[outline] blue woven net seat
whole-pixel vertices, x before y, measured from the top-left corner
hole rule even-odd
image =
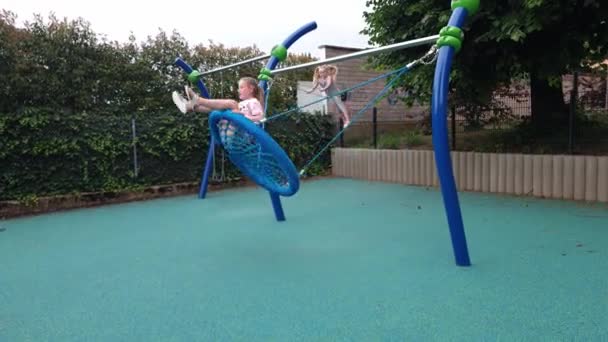
[[[263,129],[242,115],[233,113],[229,110],[223,111],[213,111],[209,118],[209,127],[214,140],[222,145],[229,158],[243,173],[257,184],[271,192],[284,196],[291,196],[299,190],[299,175],[293,163],[285,152],[271,136]]]

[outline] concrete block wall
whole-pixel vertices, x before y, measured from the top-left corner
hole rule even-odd
[[[451,156],[455,180],[459,191],[467,191],[499,193],[545,198],[599,202],[608,202],[608,156],[535,155],[464,152],[451,152]],[[342,148],[333,148],[332,153],[332,173],[336,176],[367,180],[391,182],[413,185],[438,187],[439,183],[435,165],[434,152],[429,150],[385,150]]]

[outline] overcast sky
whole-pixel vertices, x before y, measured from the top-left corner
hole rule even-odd
[[[111,40],[126,41],[131,31],[139,41],[143,41],[149,35],[155,36],[160,28],[170,33],[174,28],[192,44],[207,43],[209,39],[230,46],[238,46],[242,47],[256,45],[263,51],[268,51],[276,44],[281,42],[296,29],[309,22],[316,21],[318,28],[300,39],[289,51],[296,52],[309,52],[317,57],[321,57],[318,47],[325,44],[361,48],[368,47],[367,38],[359,33],[365,26],[363,15],[365,9],[365,0],[304,0],[298,1],[280,0],[151,1],[107,0],[95,1],[53,0],[46,1],[36,0],[20,0],[1,7],[17,14],[19,26],[25,21],[31,21],[35,12],[46,18],[51,11],[59,18],[66,17],[70,19],[81,17],[90,22],[94,31],[105,35]]]

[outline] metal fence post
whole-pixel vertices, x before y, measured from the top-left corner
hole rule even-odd
[[[455,150],[456,148],[456,107],[452,106],[451,111],[452,116],[451,114],[452,137],[452,150]]]
[[[373,107],[373,115],[372,119],[373,133],[373,145],[374,149],[377,149],[377,107]]]
[[[138,176],[138,171],[139,167],[138,163],[137,146],[136,122],[136,121],[134,117],[131,120],[132,137],[133,157],[134,177],[135,178],[139,177]]]
[[[343,131],[340,135],[339,141],[340,143],[340,147],[343,148],[344,146],[344,140],[343,135],[344,137],[344,133]],[[342,131],[344,128],[344,123],[342,118],[340,118],[339,121],[339,131]]]
[[[608,70],[606,74],[605,95],[605,110],[608,110]]]
[[[569,153],[573,155],[574,145],[574,134],[575,136],[574,130],[576,111],[577,106],[578,90],[578,73],[576,70],[573,75],[573,88],[571,92],[570,102],[569,129]]]

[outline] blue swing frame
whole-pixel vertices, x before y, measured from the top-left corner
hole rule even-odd
[[[210,141],[207,157],[203,171],[198,197],[204,199],[207,193],[209,178],[212,168],[212,163],[216,144],[218,143],[212,134]],[[282,46],[288,49],[301,37],[317,28],[317,24],[313,21],[306,24],[299,28],[295,31],[283,41]],[[269,191],[271,201],[275,215],[276,221],[285,221],[285,216],[279,193]],[[176,58],[175,64],[181,68],[186,74],[190,74],[194,69],[181,58]],[[196,84],[202,96],[206,98],[210,98],[209,93],[201,77]],[[273,56],[266,63],[266,68],[270,70],[274,70],[280,61],[277,57]],[[260,80],[259,85],[266,94],[268,89],[268,85],[266,80]]]
[[[459,266],[467,266],[471,265],[458,195],[453,172],[448,141],[448,132],[446,118],[450,72],[455,50],[453,46],[441,46],[439,50],[434,76],[431,106],[433,129],[433,140],[434,152],[439,181],[450,232],[451,240],[456,263]],[[479,4],[479,0],[452,0],[453,11],[447,26],[461,28],[468,16],[472,15],[469,10],[475,11]],[[200,190],[199,197],[204,198],[206,194],[210,169],[213,156],[215,142],[212,136]],[[311,22],[298,30],[286,39],[283,44],[287,49],[300,37],[316,28],[316,22]],[[270,191],[271,199],[277,221],[285,220],[279,194]],[[192,68],[179,58],[175,62],[188,74],[192,72]],[[273,70],[280,60],[273,56],[267,63],[268,70]],[[201,79],[196,83],[203,96],[210,97],[203,83]],[[263,79],[259,84],[267,93],[267,82]]]
[[[442,46],[439,50],[434,76],[431,108],[432,116],[432,138],[437,171],[448,222],[456,265],[466,267],[471,265],[458,195],[452,165],[448,140],[447,113],[448,91],[452,61],[456,50],[450,46]],[[455,7],[447,25],[461,28],[469,14],[467,9],[463,7]]]

